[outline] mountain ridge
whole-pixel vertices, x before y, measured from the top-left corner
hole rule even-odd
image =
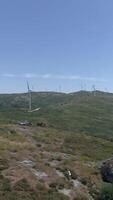
[[[28,113],[29,102],[29,98],[27,93],[15,94],[0,94],[0,120],[1,124],[4,121],[16,123],[19,120],[28,120],[32,122],[32,123],[36,125],[38,121],[45,121],[48,125],[62,130],[66,130],[83,133],[89,134],[93,134],[93,135],[111,138],[113,137],[113,94],[100,91],[91,92],[83,91],[77,92],[66,94],[67,93],[46,92],[32,92],[32,108],[34,109],[40,106],[41,110],[34,113]]]

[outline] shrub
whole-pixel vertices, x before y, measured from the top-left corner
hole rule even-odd
[[[31,188],[29,184],[25,178],[23,178],[23,179],[19,181],[15,184],[14,189],[17,191],[31,191]]]
[[[8,161],[5,159],[1,159],[0,157],[0,170],[4,170],[9,168]]]
[[[0,173],[0,191],[11,191],[11,187],[10,180],[6,178],[4,178]]]
[[[100,195],[99,200],[113,200],[113,184],[105,183],[104,184],[102,187]]]

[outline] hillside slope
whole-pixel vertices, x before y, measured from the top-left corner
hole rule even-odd
[[[27,113],[28,107],[28,94],[24,94],[0,95],[0,123],[7,122],[16,122],[19,120],[29,120],[36,125],[37,121],[42,121],[46,122],[50,126],[63,130],[67,130],[81,133],[92,134],[99,136],[105,136],[111,138],[113,137],[113,94],[100,92],[101,91],[97,91],[95,96],[94,93],[82,91],[83,92],[78,92],[69,94],[50,92],[32,93],[32,109],[39,107],[41,108],[40,111],[33,113]]]
[[[39,107],[41,108],[38,112],[28,113],[28,94],[20,94],[0,95],[0,199],[5,200],[38,200],[64,200],[100,200],[100,193],[103,183],[100,172],[99,167],[103,160],[111,158],[113,153],[113,94],[96,91],[96,94],[83,91],[69,94],[49,92],[36,93],[32,93],[32,109]],[[32,122],[32,126],[23,126],[17,123],[24,120]],[[43,122],[46,126],[42,128],[39,122]]]

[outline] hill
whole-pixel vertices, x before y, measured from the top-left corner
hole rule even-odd
[[[36,92],[32,93],[32,108],[34,109],[40,107],[39,111],[30,113],[28,110],[28,94],[1,94],[0,97],[0,199],[5,200],[38,200],[66,200],[102,200],[100,193],[103,183],[100,172],[99,167],[102,161],[111,157],[113,152],[113,94],[97,91],[94,93],[83,91],[67,94],[64,93],[46,92]],[[31,125],[25,126],[18,124],[18,121],[25,121],[31,122]]]
[[[28,113],[28,94],[20,94],[0,95],[0,123],[3,123],[7,121],[7,123],[15,123],[19,120],[28,120],[32,122],[35,126],[37,122],[42,121],[46,122],[48,125],[61,130],[67,130],[69,131],[97,135],[95,136],[107,137],[112,139],[113,135],[113,94],[99,91],[96,91],[95,94],[90,92],[81,91],[79,92],[67,94],[63,93],[47,92],[32,93],[32,109],[39,107],[41,108],[40,111],[32,113]]]

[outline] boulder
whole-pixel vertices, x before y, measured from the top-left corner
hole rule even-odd
[[[39,122],[38,121],[37,126],[42,127],[48,127],[47,123],[43,122]]]
[[[100,168],[101,173],[103,181],[110,183],[113,183],[113,157],[112,159],[106,160],[103,162]]]

